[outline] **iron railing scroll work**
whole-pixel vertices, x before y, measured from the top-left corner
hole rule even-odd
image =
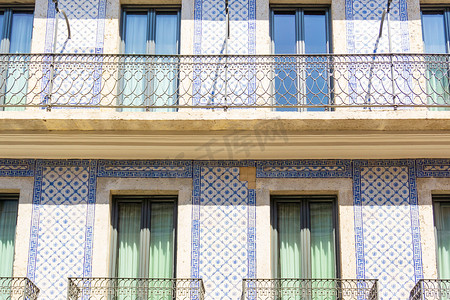
[[[450,59],[448,54],[371,54],[285,55],[141,55],[99,54],[0,54],[0,110],[21,110],[32,107],[47,108],[110,108],[121,111],[175,111],[188,108],[265,108],[282,111],[330,111],[342,108],[383,108],[387,109],[408,108],[450,109]]]
[[[374,300],[378,299],[378,281],[369,279],[295,279],[243,279],[243,290],[241,300],[301,300],[305,299],[314,300]]]
[[[39,289],[32,281],[27,278],[23,277],[0,277],[0,300],[36,300],[39,294]]]
[[[140,278],[69,278],[68,283],[67,300],[108,300],[112,299],[117,300],[197,300],[204,300],[205,291],[202,279],[162,279]]]
[[[411,291],[409,299],[412,300],[450,300],[450,280],[428,279],[420,279]]]

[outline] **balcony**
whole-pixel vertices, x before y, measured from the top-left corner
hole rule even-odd
[[[279,111],[329,111],[345,108],[380,108],[391,109],[421,107],[426,108],[450,108],[449,55],[402,54],[350,55],[295,55],[283,56],[267,55],[251,56],[247,55],[187,56],[123,55],[67,54],[1,54],[0,59],[0,109],[13,110],[28,108],[109,108],[121,111],[175,111],[200,108],[261,108]]]
[[[0,299],[5,300],[33,300],[37,299],[39,293],[39,289],[27,278],[11,277],[0,277]]]
[[[423,279],[420,279],[411,291],[409,299],[412,300],[431,300],[435,299],[437,300],[446,299],[450,299],[450,280]]]
[[[130,300],[140,299],[163,300],[203,300],[205,293],[203,283],[201,279],[156,279],[140,278],[136,279],[128,278],[69,278],[67,300],[76,300],[80,299],[87,300],[107,300],[111,299]]]
[[[348,300],[352,299],[365,300],[373,300],[378,299],[378,289],[377,280],[326,279],[243,279],[243,291],[241,300],[287,300],[310,299],[331,300],[337,299]]]

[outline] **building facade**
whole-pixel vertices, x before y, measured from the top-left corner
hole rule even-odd
[[[0,277],[26,277],[40,289],[39,299],[65,299],[68,294],[68,278],[181,278],[202,279],[206,299],[281,299],[409,299],[411,291],[421,279],[450,279],[450,133],[448,55],[450,1],[393,0],[387,13],[385,0],[226,0],[59,0],[18,1],[1,1],[1,31],[0,192]],[[278,278],[327,279],[356,279],[348,294],[338,294],[347,284],[292,281],[257,281]],[[123,294],[89,292],[69,299],[139,299]],[[430,289],[429,300],[450,298],[450,289],[442,281]],[[179,299],[160,290],[168,289],[165,282],[157,293],[147,299]],[[358,293],[372,279],[378,280],[374,288]],[[321,295],[310,292],[323,283]],[[198,281],[188,281],[189,288],[201,286]],[[257,292],[247,292],[261,284],[266,286]],[[131,290],[140,284],[132,281],[126,284]],[[185,299],[201,299],[191,292]]]

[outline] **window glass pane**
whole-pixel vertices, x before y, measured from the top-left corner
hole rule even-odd
[[[306,73],[306,105],[325,105],[329,103],[328,94],[328,78],[327,59],[325,58],[313,57],[315,58],[307,58],[308,63]],[[304,36],[305,54],[327,54],[327,37],[326,14],[323,12],[304,12]],[[308,108],[308,111],[322,111],[325,109],[321,107],[315,108]]]
[[[154,97],[152,97],[152,105],[161,106],[171,106],[177,102],[178,59],[176,58],[160,58],[160,64],[155,65],[154,74],[155,81],[154,86]],[[156,54],[165,55],[173,55],[178,54],[178,13],[157,13],[156,16],[155,41],[155,50]],[[172,109],[160,108],[153,110],[157,111],[175,111]]]
[[[31,49],[31,45],[33,22],[33,13],[29,12],[12,12],[9,53],[29,53]],[[12,62],[8,68],[6,89],[7,93],[4,99],[8,104],[25,104],[26,100],[28,77],[28,65],[21,63],[16,63]],[[11,57],[10,60],[18,60],[19,62],[23,62],[24,57]],[[22,110],[25,108],[15,107],[8,108],[4,110]]]
[[[148,32],[148,17],[147,12],[132,12],[134,13],[127,12],[125,19],[125,30],[124,34],[125,52],[127,54],[144,54],[147,52]]]
[[[120,203],[119,206],[118,229],[118,250],[117,273],[117,277],[128,278],[135,278],[139,276],[139,260],[140,242],[141,220],[141,203]]]
[[[302,278],[301,269],[301,238],[300,234],[301,230],[300,216],[301,210],[300,204],[296,203],[278,203],[278,229],[279,261],[279,278]]]
[[[438,248],[438,266],[440,279],[450,279],[450,203],[441,203],[439,211],[436,215],[439,217],[437,230]]]
[[[273,18],[273,32],[274,50],[275,54],[294,54],[297,52],[296,41],[296,21],[295,12],[275,12]]]
[[[0,37],[2,40],[6,38],[3,36],[4,32],[3,33],[4,29],[4,11],[0,11]],[[3,40],[2,43],[3,45]]]
[[[324,12],[304,12],[304,30],[305,54],[326,54],[328,51],[327,47],[326,16]]]
[[[15,235],[18,209],[17,205],[18,205],[17,201],[5,201],[0,199],[0,277],[11,277],[13,269],[14,253]]]
[[[174,203],[153,203],[151,206],[151,218],[150,241],[149,278],[173,278],[173,273],[174,241],[174,226],[173,221]]]
[[[10,45],[10,53],[29,53],[31,48],[31,44],[33,23],[33,13],[29,12],[14,12],[12,16],[11,32]]]
[[[295,62],[295,58],[280,57],[276,59],[275,76],[275,105],[279,105],[288,106],[297,104],[297,71]],[[296,23],[296,17],[295,12],[274,12],[273,19],[273,41],[275,54],[294,54],[297,52]],[[286,107],[284,108],[277,108],[276,111],[295,111],[298,109]]]
[[[312,278],[324,279],[336,277],[335,266],[335,250],[333,229],[333,208],[332,203],[310,203],[310,227],[311,232],[310,236],[311,250],[311,274]]]
[[[422,17],[423,34],[425,53],[446,53],[446,43],[445,32],[444,13],[429,13],[423,12]]]
[[[155,44],[155,48],[156,54],[167,54],[165,55],[174,54],[178,54],[178,46],[177,48],[178,40],[178,15],[175,13],[156,13],[156,23]]]
[[[428,62],[426,75],[428,79],[427,84],[428,104],[445,104],[449,103],[449,85],[447,64],[444,57],[431,57],[426,59]],[[424,47],[425,53],[446,53],[446,39],[444,15],[444,12],[422,12],[422,19]],[[432,110],[444,110],[447,108],[429,108]]]

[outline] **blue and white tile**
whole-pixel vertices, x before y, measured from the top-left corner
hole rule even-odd
[[[119,177],[128,178],[132,177],[141,178],[192,178],[192,161],[186,161],[146,160],[99,160],[98,165],[98,177]]]
[[[44,299],[65,299],[67,282],[67,277],[74,276],[91,276],[93,231],[96,181],[96,169],[97,161],[79,161],[75,160],[63,161],[44,161],[38,160],[36,170],[33,203],[32,223],[27,276],[37,284],[41,290],[40,297]]]
[[[407,6],[407,0],[392,0],[388,23],[386,16],[382,31],[383,33],[376,50],[375,49],[380,27],[382,14],[387,5],[387,1],[381,0],[346,0],[347,42],[347,49],[348,53],[357,54],[386,53],[406,53],[410,52]],[[401,89],[403,92],[400,99],[392,99],[392,95],[395,91],[391,85],[390,73],[383,71],[381,75],[374,72],[370,79],[365,75],[371,73],[370,64],[367,64],[367,69],[360,69],[359,71],[353,68],[349,68],[349,89],[352,91],[351,96],[352,103],[367,103],[372,104],[375,100],[377,105],[384,102],[391,103],[398,101],[404,103],[408,103],[412,102],[412,89],[410,79],[402,81],[397,80],[396,85],[397,89]],[[396,77],[402,77],[402,72],[406,72],[405,78],[409,78],[409,70],[394,70],[399,73]],[[389,58],[385,58],[386,67],[390,65]],[[372,87],[370,91],[371,96],[368,96],[369,86]]]
[[[409,296],[409,292],[417,280],[423,277],[420,240],[414,160],[395,160],[391,161],[354,161],[354,197],[357,267],[357,278],[378,278],[380,282],[380,299],[405,299]]]
[[[254,54],[256,47],[256,0],[229,0],[229,38],[227,32],[227,24],[225,0],[195,0],[194,25],[194,54],[207,54],[211,55],[228,54]],[[208,95],[207,97],[194,97],[194,103],[198,105],[216,105],[221,104],[231,106],[230,102],[235,105],[246,103],[254,103],[257,99],[248,96],[256,87],[255,70],[250,68],[246,78],[241,78],[242,69],[236,70],[230,68],[225,72],[225,68],[212,70],[205,67],[198,67],[195,72],[194,89],[195,94]],[[225,63],[222,59],[215,63]],[[217,75],[218,71],[224,76]],[[213,58],[205,58],[210,60]]]
[[[5,177],[30,177],[34,176],[35,160],[29,159],[0,159],[0,177],[4,176]]]
[[[281,160],[279,161],[257,161],[257,177],[260,178],[341,178],[350,178],[352,175],[352,166],[350,160]]]
[[[192,274],[195,277],[203,278],[207,294],[206,299],[239,299],[241,292],[241,278],[254,277],[256,273],[255,248],[255,210],[254,191],[248,189],[247,183],[239,180],[239,167],[214,166],[212,162],[209,166],[194,165],[194,192]],[[197,182],[196,175],[200,177]]]
[[[54,4],[52,0],[48,0],[47,22],[45,48],[45,53],[71,53],[86,54],[103,53],[105,20],[106,14],[106,0],[65,0],[59,1],[59,8],[63,10],[68,17],[71,35],[71,39],[68,39],[68,29],[63,15],[56,13]],[[56,68],[55,72],[54,85],[59,87],[57,91],[53,91],[60,104],[73,105],[80,103],[98,103],[101,80],[101,66],[97,67],[93,64],[98,63],[97,58],[90,58],[84,57],[85,63],[92,59],[91,69],[88,72],[85,67],[82,71],[76,62],[70,62],[71,58],[65,58],[65,68]],[[43,89],[47,90],[48,81],[43,81]],[[48,101],[44,97],[42,101]]]
[[[423,178],[426,177],[447,178],[450,177],[450,159],[416,159],[417,173],[417,177]]]

